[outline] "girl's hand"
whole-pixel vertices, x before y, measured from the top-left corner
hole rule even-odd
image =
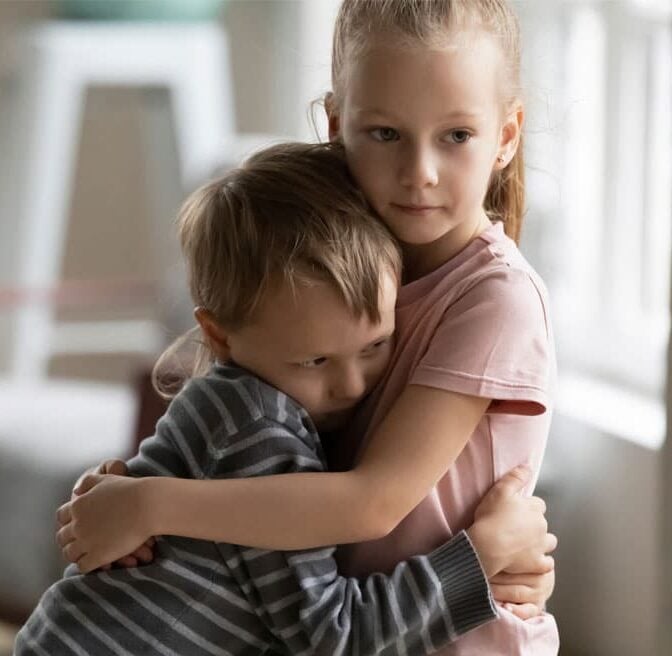
[[[106,461],[105,461],[96,467],[88,470],[83,474],[79,478],[75,484],[72,491],[71,500],[76,496],[82,494],[82,483],[86,476],[90,474],[97,474],[101,475],[110,474],[122,476],[128,475],[128,469],[126,464],[123,460],[117,459],[111,459]]]
[[[521,619],[525,620],[543,613],[546,601],[551,597],[555,583],[555,571],[553,569],[544,574],[512,574],[505,572],[499,573],[490,579],[490,587],[495,600],[503,604],[505,608]]]
[[[557,547],[557,538],[546,531],[548,527],[544,515],[546,508],[545,503],[537,497],[523,497],[520,492],[528,481],[531,473],[529,468],[523,466],[514,469],[499,480],[483,498],[476,510],[474,523],[467,531],[481,560],[486,575],[489,579],[500,572],[505,571],[511,574],[543,574],[552,570],[555,562],[548,554]]]
[[[57,541],[66,560],[77,563],[81,572],[86,573],[133,553],[151,537],[141,491],[144,479],[110,475],[87,474],[80,481],[76,497],[58,509],[57,520],[61,527],[57,533]]]
[[[125,461],[118,459],[110,459],[87,471],[79,477],[73,488],[71,496],[71,501],[83,493],[82,482],[88,474],[111,474],[123,476],[128,475],[128,469]],[[109,570],[112,566],[125,567],[135,567],[141,564],[147,564],[153,561],[154,555],[153,549],[155,542],[154,538],[151,538],[142,545],[131,553],[124,556],[116,561],[115,563],[102,565],[100,569]],[[59,522],[58,529],[62,528]]]

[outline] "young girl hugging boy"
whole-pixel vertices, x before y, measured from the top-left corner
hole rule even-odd
[[[340,440],[342,471],[222,481],[152,480],[144,484],[143,500],[151,509],[142,529],[136,512],[124,517],[102,541],[95,537],[95,517],[126,503],[126,493],[108,494],[102,488],[88,518],[66,533],[89,568],[128,552],[153,534],[181,535],[274,549],[300,549],[341,543],[338,556],[343,573],[362,576],[375,572],[391,573],[401,560],[430,551],[469,527],[487,490],[512,466],[527,462],[535,472],[524,491],[531,494],[541,465],[550,423],[555,365],[546,287],[516,247],[524,211],[523,120],[518,22],[507,0],[344,0],[336,22],[332,67],[333,90],[325,99],[331,140],[343,145],[351,173],[372,207],[401,244],[404,272],[396,309],[397,333],[389,367]],[[529,618],[517,606],[499,606],[497,621],[474,630],[450,647],[449,654],[556,655],[560,644],[554,618],[546,612]],[[316,372],[336,366],[326,354],[307,363]],[[521,570],[513,564],[490,581],[496,587]],[[540,555],[535,572],[551,566],[551,559]],[[363,386],[352,368],[340,371]],[[548,535],[545,549],[551,550],[555,539]]]
[[[284,144],[257,154],[244,166],[194,192],[183,207],[178,224],[200,330],[206,339],[189,382],[177,381],[180,392],[128,468],[134,476],[230,479],[294,472],[322,472],[327,468],[317,430],[335,430],[348,421],[358,402],[378,383],[391,355],[395,304],[401,266],[398,246],[383,224],[373,217],[351,179],[340,146]],[[474,524],[428,553],[402,562],[388,574],[373,574],[360,581],[338,575],[333,547],[286,553],[178,537],[158,538],[154,561],[142,567],[118,568],[83,575],[73,568],[47,591],[16,640],[15,655],[202,654],[358,654],[401,653],[398,644],[418,645],[413,653],[429,653],[496,616],[485,573],[516,566],[533,570],[547,530],[538,502],[515,495],[522,483],[510,475],[484,501]],[[72,515],[59,537],[69,558],[83,563],[88,556],[69,535],[78,533],[77,515],[96,495],[83,494],[71,505]],[[140,509],[133,503],[115,508],[106,505],[98,528],[116,530],[120,520]],[[115,496],[129,482],[156,480],[113,477],[92,488]],[[540,605],[547,595],[543,577],[536,577]],[[166,511],[180,504],[168,495]],[[514,539],[501,539],[507,528],[515,532]],[[238,520],[257,522],[243,514]]]

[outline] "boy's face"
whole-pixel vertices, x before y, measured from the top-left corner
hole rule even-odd
[[[236,331],[226,334],[231,359],[290,396],[306,409],[319,430],[332,430],[343,426],[351,416],[357,403],[371,391],[383,374],[391,353],[397,290],[397,280],[390,274],[385,274],[381,290],[380,306],[381,322],[373,325],[365,315],[356,320],[330,284],[319,282],[297,285],[294,293],[286,283],[268,294],[251,323]]]

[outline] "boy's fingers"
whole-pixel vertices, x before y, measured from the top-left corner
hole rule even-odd
[[[551,533],[547,533],[545,540],[544,548],[544,552],[547,554],[554,552],[558,545],[558,540],[556,536]]]
[[[521,620],[527,620],[542,614],[543,611],[535,605],[530,603],[524,604],[504,604],[504,607]]]
[[[538,596],[535,590],[526,585],[520,584],[512,584],[510,583],[502,585],[501,584],[491,583],[491,589],[493,596],[497,601],[515,604],[520,604],[531,603],[537,600]]]
[[[509,471],[496,482],[493,486],[492,491],[499,494],[509,495],[514,495],[522,490],[522,489],[529,481],[531,470],[525,465],[521,465]]]
[[[534,496],[529,499],[531,507],[539,511],[543,514],[545,514],[547,510],[546,502],[539,497]]]

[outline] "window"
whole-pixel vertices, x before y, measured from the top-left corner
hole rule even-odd
[[[664,435],[664,414],[662,404],[669,326],[672,218],[672,0],[639,0],[564,2],[544,2],[544,14],[530,2],[519,3],[526,47],[531,42],[525,61],[533,113],[544,118],[529,129],[529,213],[541,215],[533,259],[551,288],[560,363],[559,408],[593,421],[601,428],[658,447]]]

